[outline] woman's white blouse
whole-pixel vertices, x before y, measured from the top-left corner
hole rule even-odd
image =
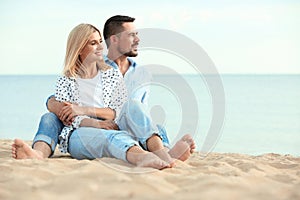
[[[125,84],[123,78],[121,74],[118,70],[112,68],[105,71],[100,71],[101,77],[102,93],[98,94],[102,96],[104,107],[108,107],[116,111],[116,115],[115,120],[118,117],[120,112],[123,105],[127,99],[127,92]],[[55,95],[56,100],[62,102],[66,102],[75,103],[81,106],[83,105],[80,99],[79,90],[79,85],[77,79],[72,77],[60,76],[57,80],[56,84]],[[59,136],[59,148],[62,153],[67,153],[68,149],[68,140],[70,135],[74,129],[79,128],[81,121],[86,118],[89,118],[89,116],[76,116],[75,119],[70,126],[65,126]],[[96,93],[92,95],[97,95]]]

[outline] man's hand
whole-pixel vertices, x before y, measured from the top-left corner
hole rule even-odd
[[[99,124],[100,128],[110,130],[119,130],[119,128],[117,124],[112,120],[106,120],[104,121],[99,121]]]
[[[66,125],[70,125],[73,121],[76,116],[78,115],[82,115],[84,114],[82,108],[79,106],[78,105],[67,102],[63,102],[64,104],[63,108],[60,111],[58,116],[61,121]]]

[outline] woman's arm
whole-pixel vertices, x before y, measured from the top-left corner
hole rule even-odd
[[[51,96],[47,102],[47,107],[48,111],[53,113],[57,115],[58,118],[59,116],[59,114],[62,109],[66,104],[65,102],[60,102],[54,99],[56,98],[53,96],[52,97]]]
[[[111,120],[106,120],[104,121],[91,118],[86,118],[81,120],[80,127],[92,127],[101,129],[114,130],[119,130],[119,128],[115,122]]]

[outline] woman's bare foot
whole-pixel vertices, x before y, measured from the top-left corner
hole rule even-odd
[[[196,147],[195,142],[192,137],[188,134],[186,134],[178,141],[176,143],[172,149],[168,152],[172,158],[174,158],[183,161],[187,160],[195,150]]]
[[[157,156],[162,160],[168,163],[169,163],[170,167],[174,167],[175,165],[175,159],[170,156],[167,149],[163,146],[162,140],[157,134],[153,134],[152,136],[147,139],[147,147],[149,152],[151,152]]]
[[[151,153],[144,153],[139,155],[138,154],[139,160],[136,164],[137,166],[142,167],[151,167],[156,169],[160,169],[169,168],[171,167],[169,163],[161,159],[157,156],[154,154],[150,152]]]
[[[15,139],[13,144],[12,145],[12,157],[16,159],[43,159],[42,152],[40,152],[31,148],[31,147],[22,140],[20,139]]]
[[[175,166],[175,162],[176,160],[170,156],[170,155],[167,150],[167,149],[164,148],[160,150],[152,151],[152,153],[153,153],[157,156],[162,160],[166,162],[171,166],[169,167],[173,167]]]
[[[129,148],[126,154],[126,157],[129,162],[136,165],[140,167],[151,167],[157,169],[162,169],[171,167],[168,163],[161,159],[153,153],[145,151],[139,147],[137,146],[133,146]]]

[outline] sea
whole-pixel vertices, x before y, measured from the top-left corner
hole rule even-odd
[[[275,74],[266,74],[262,75],[248,74],[202,75],[189,74],[179,75],[164,75],[155,75],[155,81],[150,83],[151,89],[148,105],[150,113],[155,124],[160,124],[166,129],[171,144],[175,143],[182,135],[189,133],[194,137],[198,151],[205,150],[212,152],[233,153],[240,153],[254,155],[259,155],[267,153],[289,154],[295,156],[300,156],[300,75]],[[21,138],[25,140],[32,140],[37,130],[40,118],[47,111],[45,103],[47,98],[54,92],[57,75],[0,75],[0,82],[2,89],[0,103],[0,139],[7,139]]]

